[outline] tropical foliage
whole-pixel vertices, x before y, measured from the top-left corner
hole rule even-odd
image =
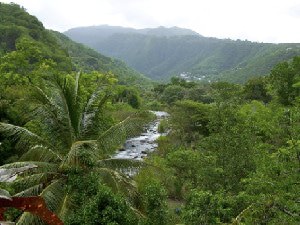
[[[270,75],[264,78],[250,80],[244,85],[237,85],[223,82],[213,83],[209,85],[195,84],[184,85],[184,80],[163,85],[158,85],[154,90],[166,106],[170,107],[171,116],[168,120],[170,130],[168,136],[159,139],[159,150],[149,161],[162,169],[166,175],[155,177],[167,190],[169,196],[174,200],[181,200],[181,213],[179,218],[173,214],[173,221],[189,224],[298,224],[300,219],[299,190],[299,131],[300,127],[299,100],[299,67],[300,57],[295,57],[292,61],[281,63],[274,67]],[[163,93],[172,86],[178,88],[178,83],[184,94],[175,101],[171,95],[167,98]],[[200,89],[198,99],[189,93]]]

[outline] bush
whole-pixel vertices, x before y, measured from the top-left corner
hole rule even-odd
[[[161,133],[166,133],[168,129],[168,122],[165,118],[164,120],[161,120],[158,127],[158,132]]]
[[[105,224],[114,225],[130,225],[137,224],[137,218],[131,210],[129,206],[123,198],[119,196],[114,194],[108,187],[104,186],[100,186],[98,191],[96,195],[90,198],[88,202],[82,204],[82,206],[74,213],[70,215],[65,223],[67,225],[107,225]]]
[[[158,182],[152,182],[145,186],[145,187],[142,191],[143,196],[144,200],[144,205],[147,216],[147,218],[145,222],[145,225],[159,225],[157,224],[163,225],[167,224],[168,217],[166,199],[166,192]]]

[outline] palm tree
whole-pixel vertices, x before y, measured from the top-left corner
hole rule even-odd
[[[103,118],[104,107],[112,92],[113,84],[112,80],[104,76],[101,76],[92,92],[88,93],[80,87],[80,74],[78,73],[75,78],[68,76],[64,78],[55,77],[44,81],[42,88],[34,86],[30,96],[30,101],[32,105],[31,119],[25,128],[5,123],[0,123],[0,133],[17,141],[16,148],[21,149],[24,153],[18,162],[5,165],[0,168],[11,170],[13,175],[18,174],[18,178],[13,182],[16,192],[15,196],[41,196],[45,199],[47,206],[63,220],[71,205],[70,193],[64,187],[68,180],[68,174],[74,169],[80,169],[86,171],[94,171],[101,175],[117,189],[125,185],[133,185],[127,177],[117,172],[116,168],[127,166],[139,167],[140,163],[123,160],[112,159],[108,156],[129,137],[141,131],[142,127],[150,118],[148,113],[137,113],[116,124],[108,127]],[[37,217],[24,212],[16,224],[37,224],[42,223]]]

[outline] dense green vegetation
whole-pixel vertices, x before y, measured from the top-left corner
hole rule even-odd
[[[299,44],[276,44],[256,43],[247,41],[210,38],[204,37],[190,30],[178,28],[162,28],[137,30],[128,28],[104,26],[73,28],[64,33],[74,40],[84,44],[104,54],[124,60],[129,65],[139,71],[151,78],[158,80],[166,80],[173,76],[177,76],[183,73],[188,74],[189,79],[196,80],[200,78],[205,81],[217,81],[221,80],[239,83],[243,83],[252,77],[267,75],[274,66],[281,61],[288,60],[300,54]]]
[[[118,80],[120,84],[129,84],[133,86],[138,86],[138,87],[142,86],[146,87],[146,86],[151,84],[150,80],[145,77],[141,74],[129,67],[122,61],[105,56],[81,44],[75,42],[70,39],[66,36],[58,32],[52,31],[51,30],[51,34],[57,38],[58,42],[68,53],[76,67],[78,69],[82,70],[86,72],[90,72],[95,70],[99,71],[103,73],[111,73],[117,76]]]
[[[244,85],[239,85],[222,82],[207,84],[199,84],[173,78],[169,84],[159,85],[154,89],[154,98],[159,100],[169,108],[171,115],[167,122],[163,124],[164,129],[170,129],[169,134],[165,137],[160,138],[158,151],[146,162],[153,164],[162,169],[162,173],[151,178],[161,184],[167,191],[169,198],[178,202],[177,206],[181,209],[179,215],[174,214],[170,217],[171,223],[197,224],[300,224],[300,207],[299,200],[300,184],[299,164],[300,98],[299,86],[300,76],[299,64],[300,57],[296,57],[290,62],[283,62],[274,67],[268,77],[251,79]],[[148,176],[155,173],[155,169],[148,168],[141,172],[138,176]]]
[[[211,224],[300,224],[300,56],[281,62],[272,68],[267,76],[250,79],[242,85],[225,82],[197,83],[173,77],[169,83],[156,83],[150,91],[147,80],[120,62],[101,55],[81,45],[74,43],[60,33],[45,30],[40,22],[17,5],[1,3],[0,64],[0,199],[9,199],[18,196],[42,196],[49,208],[61,218],[65,224],[163,225],[184,224],[188,225]],[[158,131],[168,133],[158,139],[158,149],[142,161],[110,158],[116,149],[120,148],[126,139],[141,133],[145,124],[154,119],[147,109],[168,111],[171,115],[161,122]],[[9,210],[5,215],[7,219],[22,224],[44,224],[35,215],[17,210]],[[123,173],[130,168],[138,170],[137,174],[131,177]],[[3,175],[17,176],[13,182],[5,182]],[[162,29],[155,37],[162,37],[167,30]],[[187,32],[176,28],[175,33]],[[277,52],[278,59],[286,57]]]

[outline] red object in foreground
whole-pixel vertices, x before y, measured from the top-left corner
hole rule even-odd
[[[19,209],[23,211],[29,212],[38,216],[45,222],[49,224],[50,225],[63,225],[63,222],[57,217],[55,213],[54,213],[48,209],[44,200],[42,197],[36,196],[38,197],[12,197],[12,200],[4,199],[0,199],[0,221],[5,219],[3,218],[3,213],[5,212],[7,207],[11,207]]]

